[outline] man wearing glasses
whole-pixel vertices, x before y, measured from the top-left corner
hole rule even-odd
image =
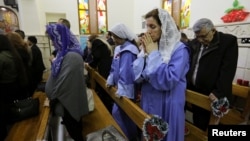
[[[187,75],[188,84],[187,88],[191,90],[196,91],[205,95],[209,96],[212,103],[215,100],[220,99],[226,97],[230,102],[232,94],[232,82],[236,71],[238,56],[238,46],[236,37],[232,35],[223,33],[216,30],[211,20],[204,18],[199,20],[193,25],[193,30],[195,34],[195,39],[191,42],[190,47],[192,51],[191,56],[191,62],[190,69]],[[200,108],[193,105],[192,107],[193,113],[193,121],[196,126],[205,131],[207,128],[209,122],[210,112]]]

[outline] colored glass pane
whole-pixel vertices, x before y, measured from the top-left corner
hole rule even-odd
[[[86,34],[90,33],[89,26],[89,16],[88,11],[84,10],[79,10],[79,18],[80,22],[79,20],[80,24],[80,34]]]
[[[97,0],[97,9],[100,10],[106,10],[106,0]]]
[[[98,11],[98,31],[99,33],[103,33],[107,32],[106,17],[106,12],[102,11]]]
[[[80,9],[89,9],[88,6],[88,0],[79,0],[79,6],[78,4],[79,8]]]

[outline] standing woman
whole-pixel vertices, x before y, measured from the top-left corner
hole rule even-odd
[[[0,124],[0,141],[3,141],[7,135],[7,128],[9,116],[8,118],[8,112],[10,111],[9,106],[13,101],[20,98],[20,97],[24,97],[27,95],[26,91],[23,91],[22,87],[27,86],[28,84],[28,80],[25,72],[25,68],[22,60],[15,48],[12,45],[9,39],[4,35],[0,35],[0,119],[1,117]]]
[[[112,57],[113,55],[112,48],[107,41],[99,37],[98,35],[93,34],[89,36],[88,42],[88,46],[91,46],[91,54],[93,58],[92,62],[89,63],[90,66],[97,69],[97,70],[100,74],[100,75],[106,79],[108,79],[107,78],[109,74],[112,62]]]
[[[46,32],[52,41],[55,48],[58,51],[55,59],[52,63],[52,69],[51,74],[46,84],[45,91],[47,95],[51,102],[51,108],[55,115],[62,117],[63,123],[71,137],[76,141],[83,141],[82,132],[82,122],[81,118],[89,112],[86,91],[86,87],[85,80],[83,72],[83,68],[82,51],[79,43],[76,38],[65,25],[61,24],[52,24],[47,26]]]
[[[31,71],[32,73],[31,69],[32,55],[31,51],[28,47],[28,44],[24,41],[22,36],[19,33],[15,32],[10,32],[5,35],[9,38],[9,39],[14,48],[16,49],[23,62],[25,68],[25,72],[28,78],[28,85],[25,87],[23,87],[23,90],[26,91],[27,94],[19,98],[25,98],[33,95],[33,93],[31,91],[31,82],[32,78]]]
[[[154,9],[145,15],[147,31],[143,36],[141,40],[143,46],[144,56],[140,56],[136,61],[135,59],[133,66],[136,79],[137,82],[141,82],[142,87],[141,88],[142,97],[141,98],[141,107],[146,113],[159,116],[168,123],[169,127],[168,132],[163,141],[184,141],[184,133],[185,117],[184,108],[185,102],[186,80],[186,74],[189,68],[189,51],[186,45],[181,42],[180,41],[181,34],[178,30],[174,21],[167,11],[160,9]]]
[[[98,73],[105,79],[107,79],[108,76],[111,68],[113,52],[112,54],[112,48],[106,40],[101,38],[96,34],[93,34],[88,37],[88,48],[92,49],[91,50],[91,56],[93,57],[92,61],[88,63],[88,65],[97,70]],[[102,101],[110,113],[112,113],[113,100],[102,87],[98,84],[97,84],[95,88],[95,90]]]
[[[114,55],[109,76],[107,80],[107,86],[115,86],[117,87],[117,91],[116,93],[118,97],[126,97],[132,100],[133,102],[135,99],[135,93],[134,76],[132,66],[133,61],[137,58],[137,55],[139,52],[136,41],[135,42],[136,36],[136,35],[131,32],[130,31],[126,25],[122,24],[116,24],[116,25],[112,27],[110,31],[114,40],[115,44],[119,46],[116,46]],[[137,128],[135,124],[133,122],[124,112],[115,102],[112,110],[112,114],[114,118],[121,128],[129,140],[132,141],[136,138],[137,134]]]

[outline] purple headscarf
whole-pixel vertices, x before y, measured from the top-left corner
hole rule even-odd
[[[46,31],[52,41],[55,48],[56,51],[57,49],[57,54],[55,59],[52,64],[52,75],[54,78],[57,77],[60,71],[62,62],[65,55],[70,51],[76,52],[82,55],[82,51],[80,47],[79,41],[76,38],[66,26],[62,24],[51,24],[46,26]]]

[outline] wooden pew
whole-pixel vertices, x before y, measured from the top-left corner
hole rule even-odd
[[[208,96],[204,95],[201,94],[194,91],[188,90],[186,90],[186,101],[187,103],[192,104],[207,110],[210,111],[211,111],[211,107],[210,106],[211,102]],[[186,125],[190,131],[190,133],[189,134],[185,136],[185,141],[206,141],[208,140],[207,135],[207,131],[204,131],[198,128],[190,122],[186,121]],[[211,112],[210,117],[209,125],[217,125],[219,123],[220,119],[216,117],[215,117]]]
[[[141,130],[145,119],[146,118],[150,117],[149,115],[142,110],[139,106],[128,99],[124,97],[120,99],[116,97],[115,96],[116,89],[112,87],[111,89],[106,88],[106,80],[91,68],[87,66],[87,69],[90,74],[91,82],[91,86],[95,86],[96,82],[102,86],[106,91],[113,99],[124,111],[134,122]],[[211,103],[208,97],[199,93],[193,91],[187,90],[186,95],[186,101],[189,103],[194,104],[205,109],[209,111],[211,111],[210,104]],[[185,136],[185,141],[206,141],[207,139],[207,132],[203,131],[196,127],[191,123],[187,121],[186,124],[190,131],[190,135]],[[212,113],[210,119],[210,124],[216,125],[219,121],[219,119],[215,117],[214,117]]]
[[[242,86],[235,84],[233,84],[232,92],[234,96],[242,98],[244,103],[243,111],[238,110],[236,107],[233,107],[222,119],[221,117],[220,123],[223,124],[233,124],[231,125],[240,124],[247,124],[248,120],[249,122],[250,110],[250,87]],[[233,102],[232,105],[234,104]]]
[[[116,90],[114,87],[108,88],[106,88],[106,80],[98,73],[93,69],[90,67],[85,68],[87,69],[90,74],[91,87],[94,88],[96,82],[109,94],[116,103],[117,104],[121,107],[124,111],[134,122],[137,126],[141,129],[143,125],[143,123],[145,119],[146,118],[151,117],[146,113],[137,105],[133,102],[127,98],[126,97],[118,98],[115,95]]]
[[[40,104],[39,115],[22,121],[15,123],[11,128],[7,137],[5,141],[40,141],[44,140],[45,136],[45,133],[47,125],[50,115],[50,109],[48,106],[44,106],[44,102],[46,99],[47,98],[44,92],[39,92],[41,91],[33,93],[35,94],[32,96],[35,98],[37,98],[38,96]]]
[[[83,116],[82,120],[83,130],[83,135],[84,137],[88,134],[90,133],[98,130],[108,126],[111,125],[112,125],[125,136],[118,124],[115,121],[112,116],[106,108],[98,96],[95,92],[96,91],[92,90],[94,100],[94,104],[95,106],[94,110],[87,115]]]

